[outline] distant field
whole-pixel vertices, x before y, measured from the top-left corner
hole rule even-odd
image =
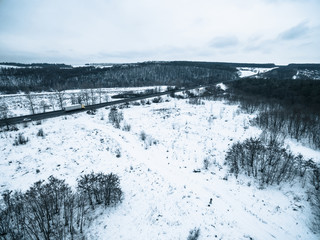
[[[76,104],[80,101],[85,105],[89,105],[98,103],[103,102],[113,101],[112,96],[119,94],[128,92],[132,92],[136,93],[143,92],[147,90],[151,90],[156,89],[161,91],[166,89],[165,85],[157,87],[153,86],[151,87],[129,88],[102,88],[71,90],[62,91],[61,93],[63,97],[63,105],[67,105]],[[9,107],[9,112],[8,116],[11,117],[32,114],[30,103],[30,99],[27,94],[23,93],[18,94],[6,94],[0,95],[0,105],[5,103]],[[31,99],[34,105],[35,113],[39,113],[57,110],[61,109],[59,98],[60,93],[52,92],[42,92],[40,93],[30,93]]]

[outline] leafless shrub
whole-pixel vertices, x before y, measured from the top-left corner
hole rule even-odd
[[[121,157],[121,153],[120,149],[118,149],[114,152],[116,153],[116,157],[119,158]]]
[[[109,120],[115,128],[120,128],[120,124],[123,119],[124,119],[123,114],[123,113],[116,108],[111,108],[110,112],[108,116]]]
[[[107,207],[120,202],[122,198],[122,194],[119,177],[113,174],[92,173],[81,176],[78,180],[78,191],[74,193],[71,189],[65,182],[54,177],[50,176],[47,182],[41,181],[34,183],[32,187],[24,193],[20,192],[5,191],[2,195],[5,206],[0,211],[0,237],[7,240],[22,239],[83,239],[82,233],[85,225],[85,221],[90,219],[87,216],[96,204],[103,204]]]
[[[131,125],[126,123],[125,123],[122,129],[125,131],[129,132],[131,129]]]
[[[19,133],[17,137],[16,135],[13,145],[15,146],[27,144],[26,143],[30,140],[24,136],[23,133]]]
[[[0,132],[14,131],[18,131],[20,129],[15,125],[9,125],[5,127],[1,127],[0,130]]]
[[[89,115],[96,115],[97,110],[95,109],[91,109],[93,110],[88,110],[86,113]]]
[[[146,136],[147,136],[145,132],[143,131],[141,131],[140,134],[140,138],[143,142],[144,141],[146,140]]]
[[[40,128],[37,133],[37,136],[44,137],[44,132],[42,128]]]
[[[261,185],[271,185],[275,183],[279,184],[284,181],[292,181],[297,175],[298,170],[297,167],[297,157],[292,154],[291,152],[284,148],[281,143],[280,143],[271,139],[265,146],[259,138],[251,138],[246,140],[242,143],[238,142],[232,145],[226,156],[226,161],[230,168],[230,172],[234,174],[237,177],[239,173],[243,173],[249,176],[251,176],[257,179]],[[301,160],[302,156],[297,156]]]
[[[140,102],[136,101],[131,103],[133,104],[131,105],[136,106],[140,106],[142,104]]]
[[[187,240],[197,240],[199,238],[200,234],[200,230],[199,228],[195,228],[191,230],[190,230]]]
[[[205,158],[203,161],[203,165],[204,169],[206,169],[207,170],[209,166],[210,163],[208,159],[209,158]]]
[[[92,172],[92,173],[80,176],[78,180],[78,190],[84,194],[86,199],[89,203],[93,210],[95,205],[103,203],[107,206],[118,203],[122,200],[122,191],[120,187],[120,180],[118,176],[112,173],[106,174],[100,173],[96,174]]]
[[[143,100],[140,100],[141,105],[145,105],[146,104],[146,100],[142,99]]]
[[[153,98],[152,101],[154,103],[159,103],[163,101],[163,99],[159,96],[160,97]]]
[[[189,104],[196,105],[202,105],[205,103],[200,99],[202,98],[190,98],[188,101]]]

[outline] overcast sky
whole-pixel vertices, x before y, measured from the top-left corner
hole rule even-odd
[[[158,60],[185,60],[208,61],[241,62],[273,62],[277,64],[285,64],[293,62],[320,62],[320,0],[0,0],[0,61],[31,62],[87,63],[100,62],[112,63],[117,62],[130,62]]]

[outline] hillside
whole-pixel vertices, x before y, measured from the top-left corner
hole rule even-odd
[[[15,93],[21,91],[38,91],[74,89],[85,88],[120,87],[133,87],[163,85],[188,86],[209,84],[221,81],[232,80],[236,79],[242,75],[240,71],[244,69],[255,75],[258,71],[264,72],[275,68],[274,64],[233,63],[205,62],[177,61],[167,62],[163,62],[150,62],[119,64],[89,64],[72,66],[63,64],[35,64],[7,63],[0,63],[0,89],[2,93]]]
[[[20,91],[26,91],[57,90],[88,88],[115,87],[133,87],[163,85],[172,85],[185,86],[205,84],[220,81],[234,79],[238,77],[236,68],[229,64],[217,63],[193,62],[142,62],[144,63],[102,65],[86,65],[79,67],[74,67],[61,64],[29,64],[31,65],[8,63],[1,63],[0,74],[0,90],[5,93],[14,93]]]
[[[259,75],[258,78],[273,79],[281,80],[286,79],[291,79],[296,80],[294,79],[309,80],[320,80],[320,64],[290,64],[286,66],[279,66],[268,72]]]
[[[42,121],[41,125],[18,126],[18,132],[1,132],[0,144],[2,149],[3,160],[0,164],[2,174],[0,190],[20,190],[25,191],[37,180],[46,179],[51,175],[64,180],[75,189],[76,179],[82,174],[101,171],[107,173],[112,172],[119,175],[124,196],[123,201],[114,208],[97,208],[86,220],[83,236],[87,239],[135,239],[187,239],[190,230],[199,229],[201,239],[316,239],[320,237],[311,231],[313,215],[308,200],[307,188],[295,181],[271,186],[260,186],[255,179],[242,175],[237,178],[229,172],[225,159],[228,149],[235,143],[251,137],[258,137],[263,131],[249,124],[256,115],[243,112],[238,104],[229,104],[224,101],[204,100],[196,101],[166,97],[162,102],[148,104],[141,102],[119,110],[123,113],[124,119],[119,129],[114,127],[107,118],[111,109],[99,109],[95,116],[84,113]],[[299,143],[287,140],[286,144],[294,154],[302,153],[304,157],[320,162],[319,151],[313,150]],[[29,139],[25,145],[13,146],[15,136],[20,133]],[[43,129],[44,137],[37,136],[38,129]]]

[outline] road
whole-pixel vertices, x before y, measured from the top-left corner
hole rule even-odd
[[[30,121],[34,121],[57,117],[65,115],[69,115],[85,111],[90,110],[101,108],[109,106],[131,102],[144,99],[160,96],[179,92],[195,89],[205,87],[209,87],[207,86],[198,86],[196,87],[192,87],[183,89],[179,89],[168,91],[149,94],[143,95],[141,96],[124,99],[97,104],[85,106],[85,109],[81,109],[68,112],[61,110],[35,114],[31,115],[27,115],[10,118],[0,120],[0,126],[10,125],[14,124],[23,123],[26,118]]]

